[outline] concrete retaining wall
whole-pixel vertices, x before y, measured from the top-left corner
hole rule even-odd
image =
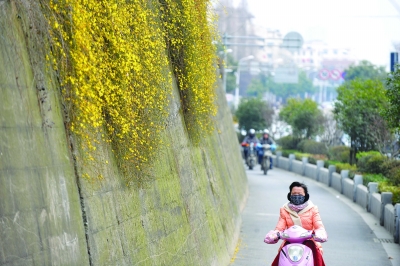
[[[400,204],[392,205],[392,193],[388,192],[377,193],[378,191],[378,183],[369,183],[367,188],[363,184],[363,177],[360,175],[355,175],[353,180],[349,178],[349,170],[341,170],[340,174],[336,173],[336,166],[330,166],[329,169],[323,168],[323,161],[317,161],[317,165],[308,164],[308,158],[303,158],[302,162],[293,160],[291,163],[291,171],[301,175],[304,170],[304,176],[311,178],[328,186],[330,186],[352,200],[372,214],[379,220],[380,224],[386,228],[394,237],[394,243],[400,243]],[[279,160],[285,161],[282,168],[286,170],[289,169],[289,159],[280,157]],[[293,154],[290,158],[294,158]]]
[[[28,14],[34,14],[38,7],[33,1],[0,1],[0,202],[0,265],[89,265],[89,261],[80,198],[72,159],[64,127],[62,104],[58,95],[59,89],[55,87],[56,76],[47,72],[47,64],[41,46],[31,40],[26,40],[24,36],[44,37],[35,35],[38,29],[27,30],[29,26],[34,27],[39,18],[31,18]],[[30,53],[32,46],[37,47],[38,52],[33,58]]]
[[[45,43],[47,36],[38,34],[47,33],[48,27],[41,10],[40,1],[0,1],[0,265],[10,266],[15,265],[228,265],[235,248],[240,232],[241,212],[247,193],[247,180],[230,113],[222,89],[218,90],[218,112],[215,125],[218,130],[201,140],[199,148],[192,144],[187,134],[177,88],[171,83],[171,98],[168,122],[162,136],[165,146],[156,148],[161,152],[157,161],[149,167],[148,176],[139,176],[137,184],[127,187],[108,144],[99,145],[94,157],[100,165],[96,170],[74,161],[72,154],[78,153],[73,136],[65,132],[65,114],[59,92],[56,73],[50,70],[52,64],[46,60],[46,55],[50,55],[49,46]],[[97,176],[101,174],[105,178],[101,180],[82,178],[81,171]]]
[[[296,173],[300,175],[303,175],[303,163],[299,161],[295,160],[292,163],[292,172]]]
[[[306,164],[305,169],[305,174],[303,174],[307,177],[311,178],[315,180],[316,178],[317,166],[312,164]]]
[[[381,215],[381,195],[378,193],[373,193],[371,196],[370,204],[371,204],[370,208],[370,212],[378,219],[380,219]]]
[[[342,190],[342,184],[341,175],[337,173],[333,173],[332,176],[332,187],[340,193]]]
[[[357,185],[356,190],[356,202],[365,209],[367,209],[368,201],[368,188],[363,185]]]
[[[279,165],[278,167],[285,170],[289,170],[289,162],[290,162],[288,158],[280,157],[279,160]]]
[[[393,235],[395,231],[395,217],[394,206],[390,204],[386,204],[385,206],[384,213],[384,227]]]
[[[323,183],[328,186],[329,186],[329,170],[325,168],[321,168],[320,170],[319,168],[319,182]]]
[[[353,199],[354,191],[354,184],[353,180],[349,179],[350,178],[346,178],[342,180],[343,182],[343,194],[347,197],[351,199]]]
[[[400,243],[400,205],[398,202],[394,207],[395,223],[394,238],[394,242],[396,243]]]

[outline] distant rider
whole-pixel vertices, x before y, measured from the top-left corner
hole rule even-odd
[[[242,143],[243,150],[246,163],[247,161],[249,151],[249,147],[246,144],[254,143],[254,145],[258,145],[256,144],[260,142],[259,141],[258,139],[255,135],[255,130],[250,128],[249,133],[244,139]]]
[[[268,129],[264,129],[263,133],[263,137],[260,139],[260,143],[261,145],[266,144],[273,145],[273,141],[269,138],[269,131]],[[261,164],[262,164],[263,154],[264,156],[264,151],[261,147],[261,149],[258,149],[258,163]],[[270,169],[272,169],[272,157],[270,157]],[[272,148],[271,149],[272,151]]]

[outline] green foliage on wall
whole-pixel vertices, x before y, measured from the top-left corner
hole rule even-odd
[[[163,1],[116,1],[93,0],[83,1],[62,0],[51,2],[45,13],[49,21],[53,52],[47,59],[58,72],[68,116],[67,128],[78,136],[81,151],[78,159],[96,171],[97,165],[109,162],[94,162],[94,154],[100,141],[110,143],[118,165],[129,183],[134,179],[144,174],[156,156],[156,147],[162,145],[160,134],[166,127],[173,82],[170,67],[175,75],[180,92],[181,102],[187,128],[192,139],[198,142],[200,134],[209,133],[214,129],[212,117],[216,115],[215,96],[216,80],[215,59],[215,48],[211,41],[216,37],[208,8],[211,3],[207,0],[196,1],[192,0],[186,1],[167,0]]]

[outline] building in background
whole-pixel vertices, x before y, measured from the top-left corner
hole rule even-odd
[[[319,40],[315,40],[313,41],[306,41],[301,49],[294,54],[294,59],[298,67],[306,72],[308,76],[313,82],[314,86],[318,87],[318,93],[311,95],[309,97],[320,103],[333,101],[336,97],[336,88],[344,82],[345,71],[350,65],[359,63],[350,49],[333,47]]]
[[[239,93],[241,97],[247,95],[247,90],[253,79],[258,79],[260,73],[271,76],[277,71],[287,68],[288,66],[297,68],[300,71],[305,71],[307,75],[312,81],[314,86],[318,88],[318,92],[312,95],[301,96],[311,98],[320,103],[333,101],[336,97],[335,89],[343,82],[344,70],[352,64],[356,64],[357,61],[351,50],[343,48],[332,47],[325,43],[319,40],[305,41],[301,49],[295,52],[291,52],[281,47],[283,42],[284,34],[278,30],[255,25],[253,21],[254,17],[250,12],[248,8],[247,0],[240,0],[237,6],[230,0],[220,0],[214,8],[219,17],[218,24],[218,28],[223,42],[238,44],[226,47],[232,49],[231,56],[237,61],[250,55],[254,56],[253,60],[244,62],[241,66],[240,71]],[[252,39],[236,38],[224,39],[224,36],[253,37],[257,37],[261,39]],[[227,66],[235,72],[238,66]],[[270,99],[276,99],[270,95]]]

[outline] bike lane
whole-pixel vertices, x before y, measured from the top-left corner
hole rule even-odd
[[[242,223],[240,236],[237,248],[230,265],[239,266],[270,265],[277,253],[281,241],[274,245],[264,244],[263,239],[268,231],[274,229],[279,217],[279,208],[288,201],[286,197],[289,191],[289,185],[294,181],[304,182],[309,188],[310,199],[319,209],[321,217],[329,237],[328,242],[323,243],[325,264],[329,266],[362,266],[385,266],[400,265],[400,245],[392,243],[381,243],[381,240],[393,239],[387,231],[381,226],[376,218],[335,190],[304,176],[276,168],[263,175],[258,164],[254,170],[247,171],[249,190],[249,196],[245,207],[242,213]]]

